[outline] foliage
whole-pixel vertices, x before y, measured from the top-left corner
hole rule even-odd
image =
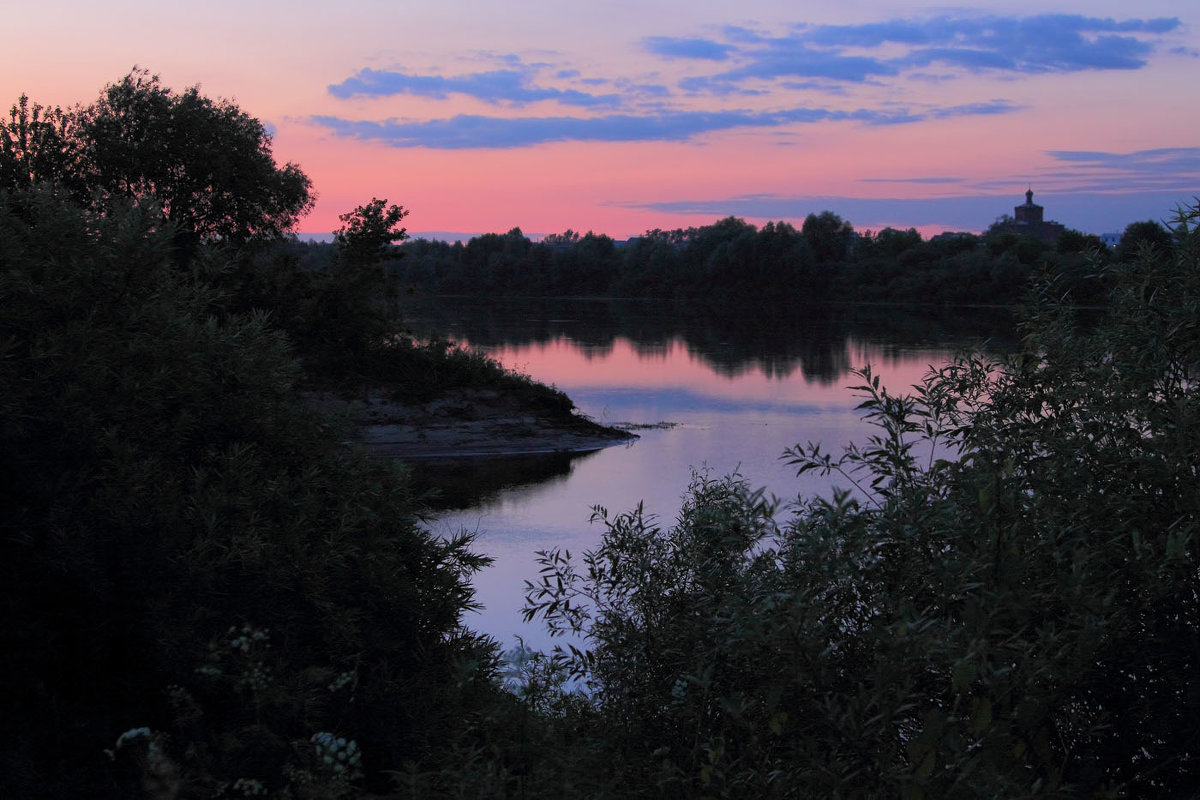
[[[152,199],[181,236],[196,241],[219,239],[237,242],[252,238],[271,238],[289,230],[312,205],[311,182],[294,163],[276,167],[271,151],[271,140],[262,123],[227,100],[210,100],[192,86],[177,94],[146,71],[135,70],[104,89],[97,101],[80,111],[78,137],[89,187],[102,193],[102,202],[110,203],[113,198]]]
[[[408,290],[447,294],[526,296],[574,296],[700,300],[722,307],[787,310],[797,303],[812,305],[851,301],[933,304],[1019,304],[1035,271],[1061,274],[1063,289],[1082,303],[1102,302],[1105,286],[1092,266],[1099,239],[1066,230],[1057,249],[1031,236],[995,232],[985,237],[949,232],[924,241],[915,230],[857,234],[850,224],[829,211],[808,215],[800,231],[786,222],[769,222],[759,229],[733,216],[705,226],[668,231],[652,230],[621,244],[589,232],[582,236],[571,230],[532,242],[515,229],[503,235],[485,233],[464,245],[418,240],[400,248],[410,256],[393,270]]]
[[[8,120],[0,125],[0,189],[24,189],[39,181],[61,182],[77,186],[77,171],[74,163],[76,156],[71,146],[74,122],[73,117],[58,107],[47,108],[35,103],[31,106],[27,96],[21,95],[17,102],[11,107]]]
[[[364,358],[381,347],[398,327],[395,284],[381,264],[393,251],[392,243],[406,238],[406,231],[398,225],[409,212],[398,206],[376,198],[369,203],[339,217],[343,224],[336,233],[337,257],[328,268],[309,275],[310,285],[305,294],[315,300],[313,313],[300,320],[300,326],[293,329],[298,341],[303,341],[305,354],[316,372],[332,376],[362,371]],[[270,303],[271,297],[263,297],[263,301]]]
[[[824,211],[819,214],[809,214],[805,219],[801,231],[809,241],[818,262],[825,264],[837,263],[845,260],[850,252],[854,235],[852,226],[831,211]]]
[[[56,182],[69,188],[77,201],[101,211],[112,211],[131,201],[157,206],[162,218],[173,225],[180,256],[190,257],[200,243],[217,240],[234,243],[277,237],[290,230],[314,202],[310,181],[295,164],[276,166],[271,149],[271,137],[262,123],[228,100],[211,100],[193,86],[179,93],[163,86],[157,76],[136,68],[116,83],[107,85],[93,104],[68,111],[30,106],[24,96],[14,106],[0,142],[0,188],[19,189],[37,182]]]
[[[1158,222],[1151,220],[1130,223],[1125,229],[1117,246],[1116,253],[1118,260],[1125,261],[1130,261],[1142,254],[1143,247],[1158,251],[1161,256],[1172,247],[1172,234]]]
[[[382,785],[380,770],[410,760],[418,763],[464,719],[463,710],[494,694],[492,645],[462,627],[461,614],[473,604],[469,576],[487,560],[470,553],[468,536],[444,541],[425,532],[402,469],[346,451],[337,428],[300,404],[295,386],[300,374],[285,339],[261,312],[214,314],[226,305],[210,278],[224,266],[203,258],[185,269],[174,260],[173,230],[145,208],[114,205],[103,215],[80,209],[52,190],[0,195],[0,379],[6,390],[0,405],[0,480],[6,500],[0,519],[3,672],[0,676],[0,795],[130,797],[139,779],[180,782],[205,795],[260,784],[274,795],[324,785],[311,737],[322,730],[356,742],[366,787]],[[143,728],[153,735],[131,737],[111,761],[103,754],[121,732]],[[143,770],[133,769],[125,754],[139,749]]]
[[[926,797],[1127,796],[1186,797],[1195,792],[1200,695],[1193,684],[1200,650],[1199,505],[1193,486],[1200,463],[1200,404],[1193,373],[1200,359],[1197,313],[1200,308],[1200,209],[1191,206],[1176,218],[1170,257],[1146,250],[1137,261],[1108,267],[1109,309],[1100,323],[1083,331],[1051,287],[1029,313],[1024,351],[1001,364],[967,356],[931,373],[909,395],[893,395],[866,369],[862,374],[863,409],[876,434],[837,457],[812,444],[786,453],[797,469],[840,475],[850,486],[828,498],[800,499],[786,523],[738,478],[696,478],[675,524],[665,530],[640,509],[613,517],[596,510],[606,529],[602,546],[578,559],[560,551],[541,554],[542,576],[528,586],[527,617],[544,617],[552,630],[580,637],[552,657],[589,681],[591,714],[614,793],[630,796]]]
[[[382,261],[392,245],[407,238],[407,232],[398,224],[410,213],[400,206],[393,204],[389,206],[386,199],[373,198],[371,202],[339,216],[342,225],[335,234],[343,261],[356,265],[375,265]]]

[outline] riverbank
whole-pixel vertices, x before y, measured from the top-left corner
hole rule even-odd
[[[639,438],[628,430],[603,426],[579,414],[534,407],[512,393],[483,388],[459,389],[436,399],[424,401],[397,401],[382,390],[373,390],[351,401],[329,392],[315,392],[308,394],[309,403],[350,421],[353,440],[374,456],[408,461],[453,458],[481,458],[518,455],[588,452]]]

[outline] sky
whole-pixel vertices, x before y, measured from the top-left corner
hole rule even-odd
[[[297,163],[312,179],[319,201],[298,229],[319,234],[338,228],[338,215],[378,197],[406,207],[408,232],[502,233],[517,226],[528,235],[590,230],[622,239],[648,230],[705,225],[732,214],[756,225],[779,219],[799,226],[807,214],[833,210],[860,231],[915,227],[928,236],[943,230],[982,230],[1033,191],[1047,218],[1088,233],[1118,232],[1131,222],[1166,218],[1200,193],[1200,4],[1175,0],[1016,0],[940,6],[865,0],[814,2],[679,0],[440,0],[422,4],[385,0],[254,0],[62,2],[7,0],[0,40],[0,99],[11,104],[22,92],[43,105],[87,104],[137,65],[178,90],[197,84],[208,96],[231,99],[270,128],[277,161]]]

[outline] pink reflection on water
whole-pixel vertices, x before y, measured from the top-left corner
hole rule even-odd
[[[608,347],[585,346],[564,335],[545,342],[487,348],[487,352],[505,366],[565,390],[617,386],[629,388],[685,388],[714,397],[766,401],[797,398],[796,391],[802,387],[805,400],[820,405],[841,405],[847,400],[847,387],[861,382],[850,371],[829,383],[806,377],[799,364],[786,375],[770,374],[758,364],[747,364],[734,375],[718,373],[710,362],[693,352],[681,339],[675,338],[661,345],[640,346],[623,337],[616,337]],[[932,364],[944,364],[952,355],[951,351],[927,349],[886,353],[874,345],[850,339],[846,341],[847,364],[852,368],[871,367],[893,391],[900,392],[920,382]]]
[[[544,484],[515,487],[468,509],[444,515],[434,528],[441,533],[462,527],[480,532],[476,548],[497,560],[474,580],[484,611],[468,623],[495,636],[507,647],[519,637],[544,650],[556,644],[539,625],[520,622],[524,581],[537,575],[534,551],[565,547],[577,555],[599,543],[604,528],[588,522],[593,505],[602,505],[615,514],[631,510],[640,500],[665,528],[672,523],[694,469],[707,469],[714,478],[736,471],[753,487],[763,487],[785,500],[824,494],[846,481],[809,473],[799,478],[780,458],[784,448],[816,440],[834,454],[851,441],[862,442],[871,432],[856,407],[861,399],[849,388],[862,380],[848,371],[833,378],[806,375],[801,362],[773,372],[751,361],[722,372],[678,337],[644,347],[620,336],[603,346],[586,345],[563,335],[544,342],[483,348],[501,363],[566,391],[584,412],[605,423],[671,421],[676,427],[642,430],[637,442],[607,449],[575,462],[569,475]],[[849,338],[834,348],[837,362],[850,368],[868,366],[896,394],[921,381],[931,365],[944,365],[954,353],[950,348],[889,347]],[[610,417],[602,405],[611,392],[623,393],[623,406]]]

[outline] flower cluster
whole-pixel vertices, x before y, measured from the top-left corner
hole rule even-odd
[[[688,691],[688,681],[684,678],[679,676],[673,684],[671,689],[672,705],[681,705],[685,702]]]
[[[247,623],[242,625],[240,630],[235,626],[231,626],[227,633],[230,646],[233,650],[248,653],[255,644],[262,643],[268,647],[269,629],[256,629]]]
[[[255,627],[247,623],[240,626],[231,626],[223,637],[209,643],[208,663],[196,668],[197,673],[214,679],[226,676],[234,680],[236,686],[241,689],[249,689],[256,692],[266,687],[270,682],[270,672],[265,662],[266,651],[270,650],[269,629]]]
[[[232,786],[232,790],[244,797],[264,797],[268,795],[268,789],[262,782],[256,779],[239,778]]]
[[[361,761],[361,754],[356,741],[338,737],[331,733],[322,731],[313,735],[310,740],[314,745],[317,757],[321,764],[339,774],[355,769]]]
[[[352,670],[338,674],[328,686],[329,692],[336,692],[350,685],[354,680],[356,673]]]

